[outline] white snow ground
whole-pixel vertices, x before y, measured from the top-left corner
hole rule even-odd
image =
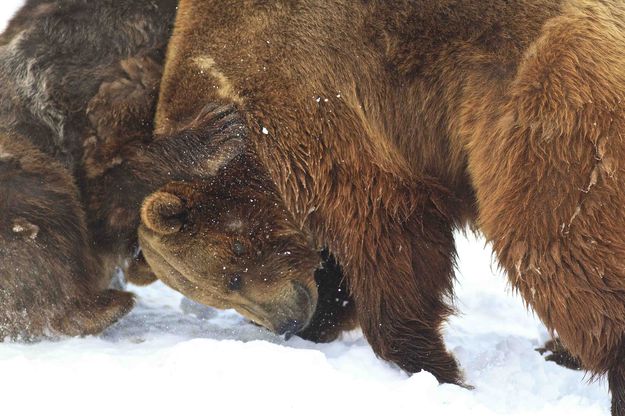
[[[609,414],[609,398],[605,381],[589,384],[583,373],[565,369],[546,361],[533,350],[548,338],[545,329],[523,306],[518,296],[511,294],[502,275],[493,271],[490,251],[483,248],[483,241],[458,235],[459,263],[457,293],[457,306],[461,314],[452,318],[446,331],[447,344],[459,359],[473,390],[438,384],[431,374],[421,373],[410,377],[388,364],[377,359],[358,331],[345,335],[342,340],[321,346],[295,338],[287,342],[246,322],[232,312],[218,312],[208,309],[186,314],[180,306],[181,296],[159,284],[146,288],[134,288],[139,300],[136,310],[101,336],[31,344],[0,343],[0,413],[9,416],[42,414],[85,415],[137,414],[170,415],[200,414],[311,415],[427,414],[440,415],[547,415],[588,416]],[[4,30],[5,22],[23,1],[3,0],[0,6],[0,31]]]

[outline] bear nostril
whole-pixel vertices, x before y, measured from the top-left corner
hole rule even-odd
[[[243,278],[239,273],[235,273],[230,276],[228,283],[228,288],[233,291],[237,291],[241,289],[243,284]]]
[[[303,327],[303,322],[295,319],[290,319],[283,323],[277,328],[276,332],[279,336],[284,334],[285,340],[289,340],[293,335],[300,331]]]

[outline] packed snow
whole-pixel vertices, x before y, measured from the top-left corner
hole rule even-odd
[[[460,313],[450,319],[445,331],[447,344],[460,361],[472,390],[450,385],[439,385],[431,374],[421,373],[409,376],[391,365],[377,359],[359,331],[354,331],[329,344],[314,344],[295,337],[287,341],[247,322],[232,311],[218,311],[183,300],[182,296],[158,283],[146,288],[129,287],[137,295],[138,305],[129,315],[100,336],[29,344],[0,343],[0,406],[3,415],[61,414],[66,415],[142,414],[165,415],[207,414],[304,415],[430,414],[437,415],[547,415],[588,416],[609,414],[609,397],[605,380],[590,384],[584,373],[565,369],[545,360],[534,350],[548,339],[547,331],[506,285],[505,278],[491,261],[491,253],[482,240],[457,234],[459,257],[456,307]],[[0,32],[22,1],[2,0],[0,7]]]

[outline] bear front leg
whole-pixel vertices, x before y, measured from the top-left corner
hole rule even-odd
[[[452,224],[448,217],[438,210],[444,206],[433,202],[435,190],[426,188],[415,191],[411,188],[394,186],[395,194],[389,199],[400,199],[398,203],[363,211],[356,208],[349,211],[357,214],[347,221],[339,215],[333,217],[339,221],[329,226],[334,230],[341,230],[334,235],[345,236],[331,248],[344,268],[350,290],[355,302],[360,325],[365,336],[378,356],[394,363],[411,374],[424,370],[430,372],[442,383],[462,384],[462,377],[456,360],[446,349],[441,333],[441,325],[452,310],[446,303],[450,298],[452,290],[455,249],[452,231]],[[400,214],[391,205],[412,207],[408,215]],[[361,210],[366,205],[358,204]],[[341,206],[349,208],[348,203]]]
[[[0,338],[31,339],[57,334],[76,335],[93,334],[101,331],[127,313],[133,305],[132,294],[105,289],[106,280],[92,254],[86,231],[84,215],[73,180],[65,168],[19,138],[0,135]]]

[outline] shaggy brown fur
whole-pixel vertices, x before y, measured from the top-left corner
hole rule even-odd
[[[165,135],[178,131],[209,102],[232,103],[239,108],[249,130],[249,152],[275,185],[276,193],[298,226],[312,237],[316,246],[328,246],[343,266],[363,330],[377,354],[411,372],[426,368],[442,381],[460,382],[456,361],[446,352],[438,329],[449,309],[444,300],[451,292],[454,249],[451,228],[469,221],[488,237],[513,284],[551,330],[557,330],[565,346],[593,373],[609,372],[616,414],[625,414],[622,343],[625,326],[625,174],[624,116],[622,95],[625,90],[625,6],[618,0],[560,0],[478,1],[474,0],[331,2],[317,0],[261,2],[247,1],[233,8],[214,1],[182,0],[168,57],[158,110],[157,130]]]
[[[176,2],[171,0],[136,2],[132,5],[121,5],[114,1],[57,0],[53,1],[31,0],[19,12],[0,39],[0,263],[0,339],[32,339],[56,334],[77,335],[98,333],[129,311],[133,304],[131,293],[107,289],[114,266],[127,254],[136,238],[141,189],[137,186],[121,198],[118,194],[122,186],[103,187],[120,163],[123,145],[150,139],[164,49],[174,17]],[[110,201],[124,199],[124,209],[134,212],[134,230],[102,226],[122,211],[107,211]],[[165,166],[159,176],[169,181],[171,166]],[[97,234],[104,227],[108,234]],[[115,233],[115,240],[104,238]]]

